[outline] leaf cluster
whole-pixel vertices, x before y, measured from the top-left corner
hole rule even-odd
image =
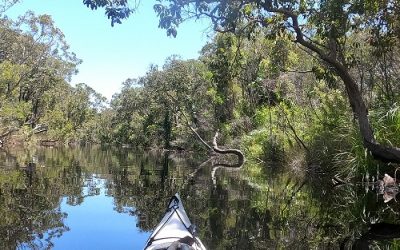
[[[111,20],[111,26],[114,26],[115,23],[121,24],[123,19],[127,19],[134,11],[134,9],[130,7],[129,8],[128,1],[126,0],[83,0],[83,4],[87,6],[89,8],[93,10],[97,10],[99,8],[105,8],[105,13],[107,17],[107,18]]]

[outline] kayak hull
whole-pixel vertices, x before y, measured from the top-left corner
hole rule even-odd
[[[168,205],[167,210],[164,216],[147,241],[144,250],[153,250],[166,249],[170,247],[170,249],[180,249],[173,247],[176,246],[183,245],[192,247],[188,249],[201,250],[206,250],[206,249],[201,241],[196,235],[195,230],[195,226],[191,223],[183,206],[183,204],[178,194],[174,194],[176,195],[172,196]]]

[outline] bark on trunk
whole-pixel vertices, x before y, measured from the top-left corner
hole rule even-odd
[[[370,124],[368,116],[368,111],[364,102],[360,91],[356,83],[347,70],[343,65],[335,65],[335,70],[336,68],[338,74],[344,82],[348,96],[351,107],[354,114],[358,120],[360,133],[363,139],[363,143],[364,147],[368,149],[374,157],[380,160],[387,162],[400,162],[400,148],[387,146],[381,144],[377,142],[374,136],[373,130]]]
[[[362,96],[357,84],[344,64],[340,63],[337,59],[331,56],[309,40],[305,40],[305,37],[300,27],[297,15],[290,11],[285,9],[274,9],[269,6],[271,5],[265,5],[266,10],[283,14],[292,19],[293,28],[296,34],[296,42],[313,52],[314,52],[324,61],[334,68],[335,71],[344,83],[351,107],[354,114],[358,120],[359,126],[359,130],[363,140],[363,144],[366,149],[369,150],[374,157],[385,162],[393,162],[400,163],[400,148],[382,145],[376,141],[373,131],[369,121],[367,108],[362,98]]]

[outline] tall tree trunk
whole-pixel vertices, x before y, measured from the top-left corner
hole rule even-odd
[[[359,123],[359,130],[363,140],[363,144],[366,149],[370,151],[372,155],[376,158],[386,162],[393,162],[400,163],[400,148],[390,146],[382,145],[376,141],[368,116],[368,111],[356,82],[350,74],[346,66],[338,61],[336,57],[329,56],[333,53],[327,53],[309,40],[305,40],[305,36],[300,27],[297,15],[290,11],[285,9],[274,9],[267,5],[266,6],[266,10],[283,14],[292,19],[292,25],[296,35],[296,42],[318,55],[320,59],[332,66],[338,75],[343,80],[352,110]]]
[[[172,131],[172,127],[170,114],[170,110],[166,110],[166,111],[164,114],[163,130],[164,134],[164,147],[167,149],[169,149],[171,145],[170,146]]]
[[[360,91],[356,83],[347,70],[343,67],[335,67],[338,74],[344,82],[348,96],[351,107],[354,114],[358,120],[360,133],[363,139],[363,143],[364,147],[370,151],[374,157],[383,161],[392,162],[400,162],[400,148],[387,146],[379,144],[376,140],[368,117],[368,111],[364,102]]]

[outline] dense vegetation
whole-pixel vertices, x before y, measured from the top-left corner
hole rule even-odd
[[[394,174],[396,169],[375,159],[397,162],[400,139],[400,10],[397,1],[349,0],[333,1],[206,0],[160,0],[155,7],[160,19],[160,27],[166,29],[169,35],[176,36],[179,24],[190,15],[210,17],[218,32],[204,46],[198,59],[184,60],[174,54],[162,65],[152,65],[144,76],[126,80],[120,93],[116,93],[110,102],[83,83],[73,86],[68,83],[69,78],[76,73],[80,60],[70,51],[62,33],[48,15],[38,16],[28,13],[16,21],[4,16],[6,9],[18,0],[7,0],[0,10],[0,148],[18,144],[100,144],[143,149],[167,149],[162,158],[142,156],[138,157],[135,150],[92,148],[53,149],[45,148],[0,150],[3,166],[0,170],[0,201],[6,206],[0,207],[0,214],[6,219],[0,223],[0,247],[19,246],[35,247],[38,239],[51,247],[51,240],[69,229],[64,223],[65,215],[59,209],[60,200],[67,195],[67,204],[80,205],[88,196],[99,195],[99,188],[92,184],[90,177],[105,178],[107,191],[115,197],[115,210],[137,215],[140,229],[151,230],[158,223],[158,216],[170,194],[177,191],[195,198],[188,202],[188,207],[208,245],[213,249],[242,248],[321,248],[344,247],[374,235],[366,233],[372,224],[396,223],[397,229],[399,208],[394,201],[399,189],[391,193],[375,181],[385,173]],[[199,165],[200,160],[170,151],[206,151],[193,131],[210,143],[216,131],[220,132],[219,143],[230,148],[241,148],[250,163],[236,176],[229,172],[210,179],[211,166],[203,169],[189,182],[187,178]],[[125,1],[84,0],[85,4],[92,8],[105,7],[112,24],[119,23],[133,13]],[[332,181],[346,181],[361,175],[362,185],[339,185],[332,188]],[[194,161],[188,162],[171,155],[179,155]],[[387,230],[382,234],[375,235],[379,239],[391,233]],[[387,239],[399,236],[392,234]]]
[[[67,79],[76,72],[79,61],[68,48],[61,32],[54,25],[49,16],[35,16],[30,13],[15,21],[2,17],[1,24],[0,135],[4,141],[11,131],[17,130],[22,139],[56,140],[62,142],[94,143],[128,145],[145,149],[154,148],[198,150],[201,146],[190,129],[194,129],[209,142],[217,130],[222,134],[221,143],[242,149],[250,159],[277,164],[283,160],[297,166],[307,162],[311,165],[342,171],[340,175],[349,177],[355,172],[342,170],[363,170],[372,160],[372,156],[396,162],[398,149],[394,146],[400,145],[400,94],[399,69],[400,51],[398,7],[395,1],[341,1],[305,2],[299,5],[290,1],[179,1],[162,1],[154,7],[160,18],[160,27],[167,29],[169,35],[175,36],[179,25],[186,13],[182,8],[190,6],[198,16],[209,15],[219,33],[204,46],[198,59],[183,60],[176,56],[169,57],[163,66],[153,65],[143,77],[126,80],[120,93],[115,94],[109,106],[104,105],[104,98],[83,83],[71,88]],[[113,23],[129,16],[131,10],[125,8],[126,1],[118,1],[119,5],[108,6],[106,1],[84,1],[90,8],[107,7],[107,13]]]
[[[105,217],[103,212],[92,211],[93,207],[85,205],[101,200],[102,207],[110,202],[115,210],[108,213],[128,213],[133,216],[126,219],[140,231],[151,232],[158,223],[165,210],[165,206],[171,195],[179,190],[191,220],[198,226],[200,237],[209,249],[340,249],[369,249],[364,245],[370,245],[372,249],[396,249],[399,244],[398,233],[399,227],[389,223],[398,223],[399,205],[394,201],[383,203],[386,194],[379,194],[368,185],[345,185],[333,189],[330,183],[323,182],[317,177],[287,168],[268,168],[262,180],[250,179],[245,180],[241,173],[220,172],[216,187],[212,182],[208,171],[201,171],[193,183],[186,182],[188,175],[198,167],[198,160],[183,155],[171,158],[173,152],[166,152],[162,155],[142,153],[129,149],[107,149],[94,147],[52,148],[39,147],[15,148],[0,152],[0,217],[0,249],[43,249],[60,247],[59,239],[75,233],[89,232],[95,235],[96,240],[86,239],[93,246],[102,248],[100,238],[119,244],[127,239],[124,234],[141,246],[146,243],[137,238],[135,232],[116,230],[111,227],[100,228]],[[371,223],[385,227],[368,233]],[[37,167],[22,167],[34,158]],[[75,226],[76,216],[81,219],[82,229]],[[97,229],[85,232],[88,223]],[[256,180],[260,185],[248,185]],[[120,223],[114,223],[115,228],[121,228]]]
[[[74,141],[95,141],[96,135],[96,120],[102,107],[104,99],[92,89],[83,83],[73,87],[68,83],[68,79],[77,72],[77,66],[81,61],[70,51],[62,33],[55,25],[49,15],[36,16],[30,11],[17,20],[12,20],[3,16],[0,21],[0,140],[7,140],[6,136],[14,135],[11,142],[19,144],[31,138],[35,134],[40,135],[40,140]],[[39,132],[49,131],[46,136]]]

